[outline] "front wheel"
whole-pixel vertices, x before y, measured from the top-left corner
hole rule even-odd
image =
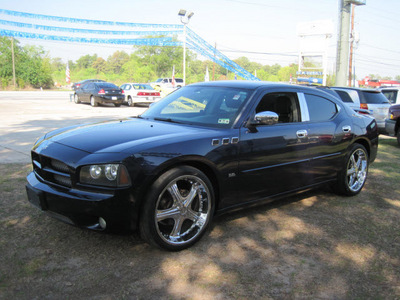
[[[114,103],[115,108],[116,107],[120,107],[122,105],[119,103]]]
[[[349,153],[346,156],[345,162],[341,171],[339,172],[335,190],[337,193],[349,196],[355,195],[359,193],[363,187],[366,181],[368,172],[368,165],[369,161],[367,152],[364,146],[359,144],[355,144],[351,146]]]
[[[142,208],[142,213],[140,223],[140,230],[142,238],[151,244],[170,251],[178,251],[189,247],[198,241],[204,233],[212,217],[214,210],[214,194],[211,182],[204,173],[197,169],[189,166],[181,166],[170,170],[160,176],[153,184]]]
[[[90,103],[92,107],[94,107],[98,106],[98,104],[95,99],[94,96],[91,96],[90,99]]]

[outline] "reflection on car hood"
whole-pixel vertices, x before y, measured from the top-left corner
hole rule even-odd
[[[204,129],[177,124],[173,124],[160,121],[154,121],[132,118],[128,119],[118,120],[75,126],[56,130],[49,133],[44,137],[46,141],[54,142],[90,153],[101,152],[123,152],[135,146],[155,142],[159,143],[163,140],[168,140],[169,142],[186,140],[191,136],[196,137],[215,130],[211,129]]]

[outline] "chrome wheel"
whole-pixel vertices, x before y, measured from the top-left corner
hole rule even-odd
[[[351,155],[348,161],[347,166],[347,178],[346,180],[348,188],[353,192],[358,192],[363,186],[365,182],[367,177],[368,163],[367,155],[363,149],[357,148]]]
[[[81,103],[80,102],[79,98],[77,94],[74,94],[74,102],[77,104]]]
[[[129,106],[133,106],[132,98],[129,96],[128,99],[128,104]]]
[[[90,103],[92,107],[96,107],[98,105],[97,102],[96,102],[94,97],[92,95],[90,98]]]
[[[211,195],[209,189],[202,179],[194,175],[185,175],[177,178],[169,183],[160,194],[156,204],[155,217],[156,229],[159,236],[166,243],[173,245],[178,245],[188,243],[197,238],[204,230],[210,218],[212,204]]]

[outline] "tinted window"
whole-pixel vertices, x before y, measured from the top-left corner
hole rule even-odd
[[[119,89],[115,84],[109,83],[96,83],[97,87],[102,88],[108,88],[115,89]]]
[[[337,111],[337,107],[335,103],[327,99],[322,97],[309,94],[304,94],[306,100],[309,112],[310,121],[327,121],[331,119],[336,115]]]
[[[340,97],[343,102],[352,103],[354,102],[352,100],[348,93],[344,91],[336,90],[336,92]]]
[[[378,92],[361,91],[362,95],[364,96],[363,103],[374,104],[380,104],[389,103],[389,101],[382,93]]]
[[[397,98],[398,91],[396,90],[383,90],[382,92],[387,99],[392,103],[395,103]]]
[[[176,77],[176,82],[182,83],[183,81],[183,79],[177,78]]]

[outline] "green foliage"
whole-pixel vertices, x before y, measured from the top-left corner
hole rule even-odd
[[[96,54],[82,56],[76,62],[69,60],[68,64],[71,72],[71,83],[86,79],[95,78],[102,79],[119,85],[126,82],[150,82],[160,77],[171,77],[173,68],[175,68],[175,77],[183,78],[183,47],[142,46],[133,48],[132,55],[122,51],[116,51],[105,60]],[[38,88],[52,88],[55,81],[58,86],[66,86],[65,75],[66,64],[59,58],[50,58],[43,48],[34,46],[20,47],[18,41],[14,39],[14,51],[16,71],[16,80],[19,88],[33,87]],[[198,60],[196,54],[188,50],[186,54],[186,84],[203,81],[208,67],[210,80],[233,80],[235,75],[219,65],[209,60]],[[278,64],[270,65],[264,65],[251,61],[246,57],[240,57],[234,61],[243,68],[253,74],[257,73],[257,77],[263,81],[284,82],[289,82],[291,74],[294,79],[298,68],[297,63],[282,67]],[[2,90],[12,85],[12,71],[11,38],[5,37],[0,37],[0,83]],[[334,84],[334,76],[328,76],[327,82],[328,86]],[[383,79],[378,75],[368,75],[373,79]],[[306,62],[311,66],[315,62]],[[400,75],[395,78],[400,81]]]

